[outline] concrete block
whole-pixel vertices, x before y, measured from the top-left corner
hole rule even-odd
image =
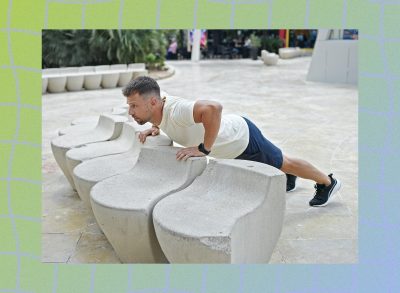
[[[176,161],[176,154],[179,148],[171,147],[156,147],[154,148],[143,148],[140,153],[138,161],[134,168],[129,172],[109,178],[96,184],[90,192],[91,204],[96,220],[122,262],[127,263],[143,263],[166,262],[166,258],[161,250],[155,235],[152,219],[152,211],[156,203],[167,196],[188,186],[204,169],[206,165],[206,157],[191,158],[186,161]]]
[[[298,57],[302,55],[302,52],[300,48],[296,47],[290,47],[288,48],[280,48],[279,51],[279,57],[283,59],[289,59]]]
[[[84,77],[84,88],[88,90],[91,90],[100,89],[100,87],[102,79],[102,74],[93,72],[94,73],[86,73]]]
[[[73,148],[69,150],[66,154],[66,161],[68,170],[70,174],[73,174],[73,169],[79,164],[83,161],[103,156],[121,153],[128,151],[130,148],[139,143],[135,138],[136,134],[136,128],[134,123],[125,122],[122,129],[121,133],[119,137],[113,140],[94,143],[84,145],[78,148]]]
[[[86,133],[64,135],[56,138],[51,141],[51,146],[53,154],[57,163],[67,178],[72,187],[75,189],[74,182],[73,184],[72,174],[70,174],[67,167],[65,154],[69,150],[75,147],[79,147],[86,144],[114,139],[119,136],[122,130],[123,123],[127,121],[127,118],[122,116],[116,115],[110,115],[102,114],[97,125],[95,129]]]
[[[66,87],[68,91],[80,91],[83,89],[84,79],[84,74],[80,73],[75,73],[77,74],[71,74],[67,75],[67,82]]]
[[[113,176],[125,173],[131,170],[137,162],[138,156],[142,147],[161,146],[168,146],[172,145],[171,139],[164,135],[153,136],[147,138],[145,143],[141,144],[136,136],[132,138],[133,144],[131,148],[127,151],[119,154],[103,156],[83,161],[81,164],[77,165],[73,171],[73,179],[78,193],[81,199],[88,205],[90,205],[90,191],[93,186],[99,182]]]
[[[116,87],[119,80],[120,73],[117,71],[111,71],[111,70],[108,72],[102,72],[102,77],[101,86],[104,88],[114,88]]]
[[[66,76],[58,75],[49,75],[48,78],[48,84],[47,88],[50,93],[57,93],[64,92],[65,90],[67,80]]]
[[[158,240],[163,251],[170,263],[267,263],[270,259],[275,246],[281,233],[285,208],[285,196],[286,176],[279,170],[265,164],[250,161],[232,160],[211,160],[206,169],[188,188],[169,196],[158,202],[153,211],[154,226]]]
[[[48,82],[48,78],[42,78],[42,94],[45,94],[47,90]]]
[[[279,58],[277,54],[273,53],[268,53],[263,56],[262,55],[262,59],[265,65],[270,66],[272,66],[277,65]]]

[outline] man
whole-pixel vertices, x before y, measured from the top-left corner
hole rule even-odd
[[[148,122],[153,124],[152,128],[139,134],[139,139],[143,143],[149,135],[158,135],[160,128],[174,141],[186,147],[177,152],[176,156],[177,160],[186,160],[190,157],[211,155],[216,158],[242,159],[260,162],[276,167],[287,174],[287,191],[293,191],[295,187],[296,176],[316,181],[314,198],[308,203],[312,206],[325,206],[340,187],[340,181],[334,178],[332,174],[326,175],[309,163],[301,159],[291,158],[281,153],[282,151],[265,138],[257,127],[249,120],[237,115],[222,115],[222,106],[217,102],[205,100],[191,101],[171,96],[160,98],[160,88],[156,81],[149,77],[139,77],[128,84],[123,90],[123,94],[127,99],[129,107],[129,113],[137,123],[142,125]]]

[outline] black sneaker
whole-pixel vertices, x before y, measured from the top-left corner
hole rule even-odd
[[[327,186],[323,184],[315,184],[314,188],[315,187],[316,191],[314,195],[314,197],[309,203],[310,206],[314,206],[319,207],[326,206],[331,199],[332,199],[334,194],[339,190],[341,186],[341,182],[338,180],[332,177],[332,174],[327,175],[329,176],[331,180],[331,185]]]
[[[296,188],[296,182],[297,176],[289,174],[286,174],[287,180],[286,188],[286,192],[291,192],[295,190]]]

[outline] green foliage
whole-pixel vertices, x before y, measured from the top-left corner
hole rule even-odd
[[[88,40],[92,31],[86,30],[45,30],[42,35],[42,65],[44,68],[51,67],[79,66],[83,64],[91,64],[92,62],[91,56],[89,52],[89,45],[87,40]]]
[[[253,33],[250,35],[251,47],[258,48],[260,48],[261,44],[261,40],[260,37],[259,37],[254,33]]]
[[[173,29],[166,32],[155,30],[43,30],[42,60],[44,68],[50,67],[76,66],[126,63],[145,62],[146,56],[151,53],[155,55],[158,63],[162,66],[164,64],[166,52],[168,44],[167,36],[177,34]]]
[[[282,48],[283,46],[283,40],[279,38],[267,36],[262,38],[261,39],[261,48],[266,50],[270,52],[273,52],[278,54],[279,48]]]
[[[162,56],[158,54],[156,55],[152,53],[151,53],[147,55],[146,54],[145,61],[147,69],[162,69],[164,65],[164,58],[160,57]]]

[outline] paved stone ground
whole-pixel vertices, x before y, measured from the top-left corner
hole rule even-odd
[[[283,231],[270,263],[357,263],[358,241],[358,116],[358,92],[356,86],[314,83],[305,81],[311,58],[305,57],[291,60],[280,60],[277,67],[265,67],[261,61],[241,60],[202,61],[196,64],[186,61],[170,62],[177,71],[173,77],[159,81],[161,88],[171,94],[191,99],[216,99],[224,105],[224,113],[235,113],[249,117],[256,123],[267,137],[281,148],[287,155],[306,159],[325,172],[332,172],[341,180],[343,185],[333,202],[323,208],[310,208],[308,202],[314,193],[313,182],[299,179],[297,190],[286,195],[287,205]],[[67,126],[75,118],[107,112],[113,107],[125,103],[120,88],[110,90],[86,91],[75,93],[49,94],[43,95],[43,191],[42,262],[77,263],[120,263],[114,251],[98,227],[91,211],[85,207],[62,174],[51,153],[50,142],[57,134],[58,129]]]

